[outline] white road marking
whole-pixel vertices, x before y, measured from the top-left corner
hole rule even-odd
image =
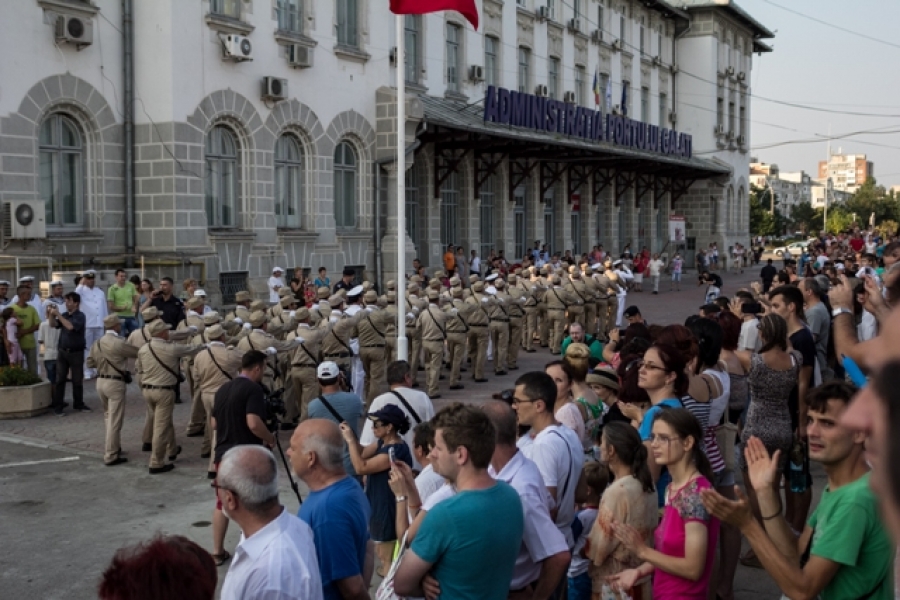
[[[38,465],[43,464],[76,461],[80,459],[79,455],[78,456],[66,457],[34,461],[17,462],[17,463],[0,464],[0,468],[5,468]]]

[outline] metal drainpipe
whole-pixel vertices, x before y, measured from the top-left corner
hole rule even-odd
[[[126,266],[130,268],[134,268],[134,254],[136,249],[135,232],[136,215],[134,185],[134,83],[133,44],[134,40],[133,21],[133,0],[122,0],[123,18],[123,40],[124,50],[123,54],[124,74],[124,138],[125,208]]]

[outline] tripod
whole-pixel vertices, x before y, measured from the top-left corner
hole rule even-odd
[[[291,487],[297,498],[301,506],[303,501],[300,494],[298,484],[294,479],[292,475],[292,470],[287,460],[278,435],[281,423],[277,414],[272,416],[272,420],[273,424],[269,427],[275,439],[277,449],[285,468]]]

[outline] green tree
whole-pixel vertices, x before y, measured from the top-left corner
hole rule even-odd
[[[766,236],[776,235],[776,221],[774,215],[769,212],[770,204],[771,200],[768,195],[772,193],[771,190],[759,188],[755,186],[751,186],[751,191],[749,197],[750,221],[750,234]]]
[[[874,223],[877,225],[883,221],[889,220],[900,221],[900,207],[897,200],[893,195],[888,193],[884,186],[879,186],[874,178],[870,177],[845,204],[848,212],[857,214],[857,222],[862,226],[867,226],[874,213]]]
[[[790,218],[792,230],[802,230],[804,234],[820,230],[822,222],[822,215],[816,211],[809,202],[801,202],[793,207],[791,211],[791,218]]]

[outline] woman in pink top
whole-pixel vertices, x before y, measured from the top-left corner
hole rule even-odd
[[[610,583],[618,589],[628,590],[641,578],[653,573],[653,599],[658,600],[706,600],[712,571],[719,528],[719,522],[706,511],[700,499],[700,491],[712,488],[710,465],[700,445],[704,433],[697,419],[687,409],[666,409],[657,413],[652,429],[651,450],[657,463],[667,466],[673,480],[667,489],[662,519],[654,535],[656,549],[648,547],[639,532],[627,525],[615,524],[614,530],[619,540],[643,562],[639,567],[626,570],[610,578]]]
[[[564,361],[558,360],[548,363],[545,367],[545,371],[553,380],[557,387],[557,396],[554,406],[554,415],[557,421],[573,430],[581,441],[584,442],[586,430],[584,418],[572,395],[572,384],[573,378],[572,367]]]

